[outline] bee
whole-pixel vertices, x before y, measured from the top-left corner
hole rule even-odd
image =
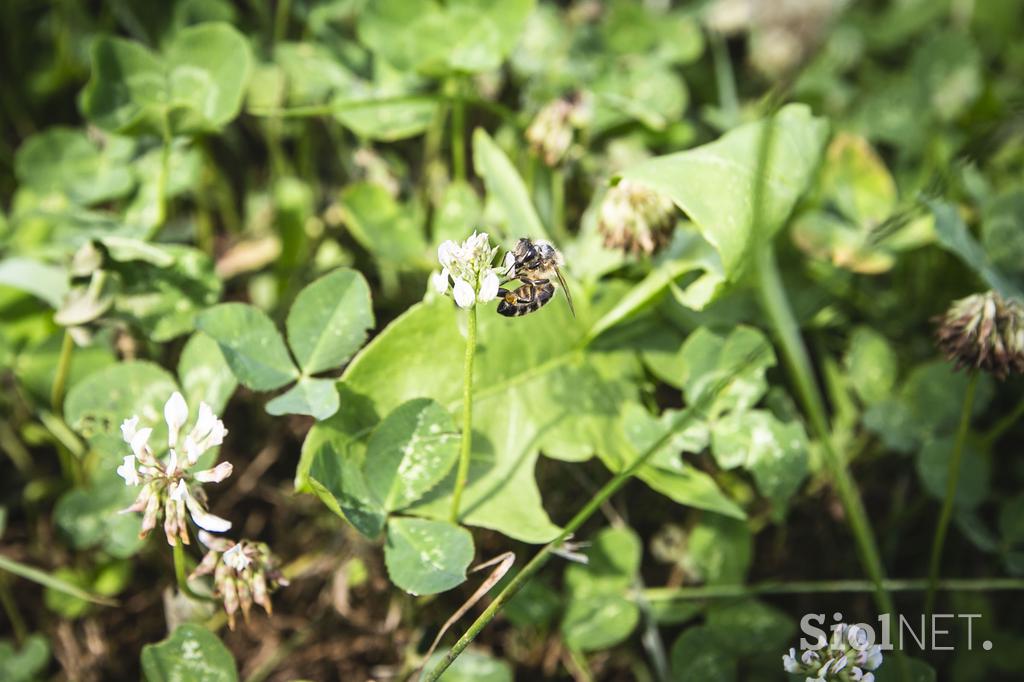
[[[510,317],[523,315],[536,311],[550,301],[555,292],[555,287],[551,280],[556,279],[564,292],[571,314],[575,316],[574,308],[569,290],[559,269],[564,263],[562,255],[553,245],[545,241],[520,238],[511,253],[512,257],[505,275],[506,279],[502,285],[514,280],[522,281],[522,285],[512,290],[499,288],[498,294],[500,299],[497,309],[498,313]]]

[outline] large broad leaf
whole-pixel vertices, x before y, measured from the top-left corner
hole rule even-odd
[[[226,361],[218,345],[212,338],[201,332],[195,332],[189,339],[182,350],[177,369],[182,389],[188,403],[197,407],[201,402],[206,402],[215,414],[221,414],[229,399],[237,387],[238,382]]]
[[[507,156],[484,129],[478,127],[473,133],[473,159],[475,170],[484,180],[489,195],[498,203],[505,215],[506,231],[510,236],[518,237],[523,236],[539,239],[547,239],[547,233],[532,203],[526,186],[515,167]]]
[[[752,474],[760,491],[773,502],[777,517],[781,518],[789,499],[802,483],[808,472],[808,446],[806,434],[799,422],[782,423],[772,413],[762,410],[751,410],[746,412],[732,413],[717,421],[712,428],[712,451],[719,465],[725,468],[743,467]]]
[[[479,312],[479,345],[474,379],[473,444],[469,481],[462,500],[463,522],[501,531],[511,537],[530,542],[545,542],[557,533],[542,507],[533,472],[539,451],[570,459],[584,459],[599,451],[618,451],[622,444],[617,418],[621,406],[636,390],[622,378],[636,368],[620,358],[585,353],[579,346],[583,323],[572,320],[563,301],[554,301],[537,314],[515,319],[503,318],[486,309]],[[339,414],[330,421],[334,433],[328,437],[328,424],[311,429],[302,461],[315,463],[316,455],[347,458],[359,452],[352,440],[366,439],[366,433],[345,432],[347,411],[383,415],[412,398],[430,397],[455,415],[461,408],[464,341],[458,331],[462,313],[446,298],[414,306],[376,337],[351,363],[343,376],[343,388],[356,399],[344,398]],[[408,512],[436,518],[448,518],[454,476],[449,476]],[[352,419],[356,428],[366,420]],[[305,465],[300,462],[299,479]]]
[[[144,646],[141,655],[142,671],[147,682],[177,682],[181,680],[203,680],[207,682],[235,682],[238,678],[235,662],[231,654],[217,636],[202,626],[190,623],[186,623],[177,627],[168,638],[159,643]]]
[[[92,52],[92,75],[81,97],[82,108],[87,117],[101,127],[114,132],[163,134],[166,129],[176,135],[218,130],[238,115],[250,70],[251,56],[247,41],[236,29],[226,23],[208,23],[185,28],[177,33],[161,57],[139,44],[119,38],[101,37],[94,44]]]
[[[122,197],[131,191],[136,182],[129,162],[134,145],[130,139],[112,137],[101,150],[82,130],[57,126],[32,136],[18,149],[15,159],[15,173],[20,183],[42,193],[54,191],[61,192],[73,201],[87,205]]]
[[[297,296],[289,312],[286,325],[289,344],[300,367],[306,376],[337,367],[346,361],[365,341],[368,329],[373,328],[374,320],[369,287],[360,272],[341,267],[308,285]]]
[[[474,551],[472,537],[467,530],[447,522],[413,518],[397,517],[389,520],[385,553],[385,561],[390,579],[398,586],[414,595],[432,594],[448,590],[464,582],[467,568],[472,560]]]
[[[97,480],[89,487],[71,490],[60,498],[54,510],[54,520],[75,549],[87,549],[99,546],[111,556],[122,558],[130,557],[141,547],[142,541],[139,536],[140,520],[137,514],[118,514],[131,504],[138,493],[138,489],[126,486],[121,478],[110,468],[98,473]],[[130,454],[130,450],[125,443],[123,453]]]
[[[365,476],[366,439],[379,420],[369,400],[353,393],[342,383],[337,386],[345,408],[311,428],[304,443],[295,479],[295,488],[300,491],[312,491],[334,512],[351,523],[360,532],[370,538],[376,538],[384,528],[386,513],[379,501],[370,493]]]
[[[359,39],[376,54],[381,56],[397,68],[435,74],[454,72],[477,72],[497,69],[515,44],[534,5],[534,0],[506,0],[499,2],[484,0],[451,0],[442,6],[433,0],[380,0],[369,4],[358,20]]]
[[[366,479],[371,492],[387,511],[400,510],[416,501],[443,479],[458,459],[460,438],[451,415],[442,407],[431,399],[413,399],[399,406],[380,422],[368,442],[366,456]]]
[[[312,416],[318,420],[326,419],[336,413],[340,404],[335,380],[303,377],[288,390],[267,403],[266,410],[271,415],[278,416],[289,414],[300,414]]]
[[[682,451],[699,452],[707,445],[708,435],[707,423],[694,418],[680,431],[638,471],[637,476],[652,488],[680,504],[716,512],[739,519],[746,518],[743,510],[732,500],[723,493],[710,475],[685,462],[680,455]],[[627,405],[623,418],[623,426],[628,440],[633,449],[629,459],[642,453],[664,435],[679,415],[675,410],[666,411],[659,420],[638,404]],[[629,461],[614,459],[605,455],[604,460],[610,468],[617,470],[626,465]]]
[[[725,279],[720,259],[708,242],[695,233],[684,235],[678,255],[660,263],[620,298],[618,302],[595,323],[587,337],[592,339],[613,327],[632,318],[639,313],[655,305],[671,287],[677,287],[676,282],[689,273],[703,269],[704,274],[679,291],[677,298],[688,307],[699,310],[709,303]]]
[[[737,678],[737,664],[736,657],[730,647],[722,643],[717,633],[707,626],[699,626],[686,629],[673,645],[671,652],[671,662],[674,680],[681,682],[734,682]]]
[[[765,120],[744,125],[727,133],[717,141],[686,151],[654,158],[627,169],[621,176],[647,185],[671,198],[696,224],[704,236],[719,252],[727,279],[737,280],[758,244],[769,239],[781,228],[797,200],[806,188],[818,163],[827,135],[827,124],[824,119],[813,117],[808,106],[794,104],[782,108],[772,120],[771,144],[766,168],[759,169],[760,150],[767,128]],[[755,180],[760,171],[765,175],[760,216],[753,216]],[[756,226],[760,233],[752,234]]]
[[[682,389],[689,405],[700,404],[703,399],[712,398],[712,402],[706,411],[711,420],[728,410],[742,411],[755,405],[767,391],[766,370],[775,364],[775,357],[768,339],[759,331],[751,327],[739,326],[726,337],[702,327],[692,332],[676,354],[679,372],[676,385]],[[706,395],[724,381],[728,381],[728,385],[716,396]]]
[[[197,320],[197,327],[211,337],[218,343],[226,361],[241,383],[255,390],[274,390],[297,378],[299,373],[294,366],[280,334],[268,316],[255,306],[239,303],[225,303],[213,307],[200,314]]]
[[[173,377],[157,365],[143,361],[131,361],[109,366],[85,377],[70,390],[64,404],[65,419],[70,426],[86,438],[111,461],[118,460],[125,446],[121,438],[120,426],[124,420],[137,415],[142,423],[154,429],[150,443],[166,443],[167,433],[163,417],[163,405],[177,388]]]

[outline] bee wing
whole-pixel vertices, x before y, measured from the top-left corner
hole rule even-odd
[[[571,295],[569,289],[563,276],[559,269],[555,266],[554,270],[560,285],[564,292],[571,313],[575,318],[575,311]]]

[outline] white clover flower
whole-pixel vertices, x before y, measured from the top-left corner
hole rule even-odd
[[[540,156],[548,166],[555,167],[569,157],[578,132],[588,127],[594,114],[590,97],[582,92],[569,97],[557,99],[545,105],[538,113],[525,132],[525,137],[532,150]]]
[[[196,423],[190,432],[182,438],[181,431],[188,419],[188,407],[181,393],[175,391],[164,406],[164,415],[168,428],[168,453],[165,459],[157,459],[148,443],[153,428],[138,428],[139,418],[135,415],[121,424],[122,437],[132,450],[132,454],[124,457],[117,471],[127,486],[143,486],[133,505],[121,512],[143,512],[143,519],[140,537],[145,537],[155,528],[162,510],[166,540],[173,546],[179,539],[189,545],[188,516],[200,528],[214,532],[223,532],[231,528],[230,522],[211,513],[206,508],[206,496],[199,483],[218,483],[232,474],[232,464],[223,461],[213,468],[196,472],[190,471],[204,452],[222,443],[227,431],[208,405],[201,402]]]
[[[782,657],[784,672],[806,675],[805,682],[874,682],[873,670],[877,669],[882,663],[881,645],[869,645],[868,633],[860,627],[841,624],[836,626],[830,639],[818,638],[819,650],[805,650],[797,661],[796,649],[792,648]]]
[[[198,539],[210,549],[188,579],[209,575],[213,576],[215,596],[222,600],[228,618],[229,628],[234,629],[236,612],[241,609],[246,622],[253,603],[260,604],[268,614],[273,612],[269,594],[278,588],[289,584],[278,568],[277,561],[265,543],[243,540],[236,543],[228,539],[214,536],[201,530]]]
[[[491,247],[487,233],[474,233],[461,244],[448,240],[441,244],[438,249],[438,260],[442,267],[441,272],[432,275],[431,284],[439,294],[446,295],[451,287],[453,297],[458,305],[463,308],[470,308],[479,303],[484,303],[496,299],[500,282],[498,275],[499,271],[491,266],[497,247]]]

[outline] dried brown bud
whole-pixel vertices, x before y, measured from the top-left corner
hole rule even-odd
[[[948,359],[955,362],[957,367],[971,367],[988,372],[1003,380],[1011,373],[1024,374],[1024,307],[1017,300],[1007,300],[992,291],[982,294],[976,294],[954,302],[943,316],[938,318],[937,341]]]

